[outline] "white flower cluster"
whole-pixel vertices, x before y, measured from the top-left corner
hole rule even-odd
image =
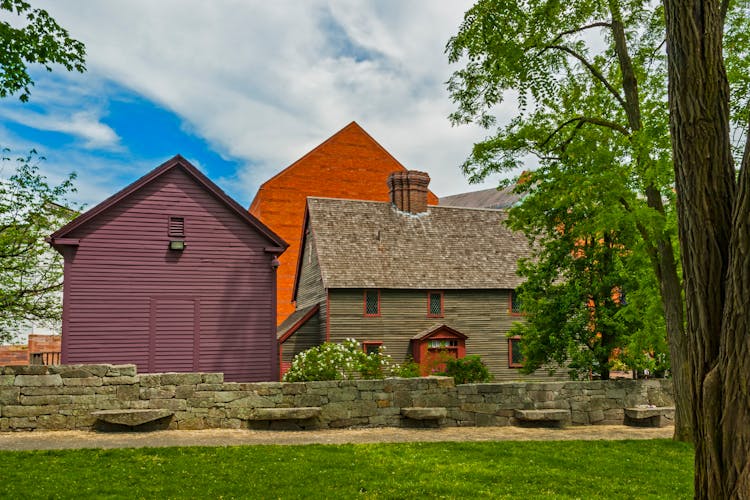
[[[381,346],[377,353],[368,354],[364,352],[361,345],[356,339],[346,338],[342,344],[330,343],[325,343],[297,354],[293,359],[290,368],[284,376],[283,380],[287,382],[321,380],[338,380],[356,378],[383,378],[391,374],[394,368],[391,362],[391,356],[385,353],[385,347]]]

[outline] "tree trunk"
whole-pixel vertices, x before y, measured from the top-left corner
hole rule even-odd
[[[674,439],[680,441],[692,441],[693,417],[690,384],[690,370],[688,365],[684,322],[682,289],[674,256],[674,250],[671,238],[665,232],[641,235],[654,246],[656,255],[652,255],[652,263],[657,275],[665,319],[672,371],[676,411],[675,416]],[[641,115],[638,83],[629,53],[625,31],[618,2],[610,0],[609,5],[612,18],[611,27],[615,48],[622,76],[622,85],[625,96],[625,110],[629,126],[634,133],[638,133],[643,127]],[[645,188],[647,205],[664,217],[665,213],[661,194],[651,182]],[[642,165],[648,157],[647,153],[636,152],[638,163]]]
[[[722,389],[721,449],[722,453],[721,469],[729,498],[750,498],[750,393],[747,388],[750,377],[750,316],[747,303],[750,291],[750,132],[749,130],[739,177],[739,187],[733,213],[726,298],[722,336],[718,365]]]
[[[747,383],[750,378],[750,361],[748,357],[750,310],[747,305],[750,282],[750,206],[747,167],[741,172],[739,196],[735,207],[735,177],[730,148],[729,121],[729,90],[723,61],[722,40],[726,4],[709,0],[664,0],[667,34],[670,114],[670,126],[673,145],[680,235],[687,316],[688,355],[693,395],[695,459],[695,498],[750,498],[750,408]]]
[[[665,320],[670,356],[675,403],[675,422],[673,438],[679,441],[692,441],[694,424],[692,406],[690,368],[687,356],[687,338],[685,334],[682,289],[682,285],[677,270],[677,266],[674,256],[674,250],[671,238],[667,234],[656,235],[656,249],[655,262]],[[646,188],[647,205],[664,215],[664,209],[660,193],[652,185]]]

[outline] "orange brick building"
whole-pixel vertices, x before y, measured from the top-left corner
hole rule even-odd
[[[47,365],[60,363],[61,339],[61,335],[51,335],[29,334],[27,345],[0,345],[0,366],[22,366],[32,364],[42,364]]]
[[[281,264],[277,272],[277,324],[281,322],[296,309],[291,301],[307,196],[380,201],[389,201],[389,194],[386,181],[390,172],[407,170],[404,166],[389,153],[355,122],[351,123],[262,185],[259,189],[250,207],[250,212],[291,245],[279,259]],[[438,205],[438,199],[431,191],[428,195],[428,204]]]

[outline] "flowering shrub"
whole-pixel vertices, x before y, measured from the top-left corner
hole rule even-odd
[[[382,378],[391,373],[390,355],[385,354],[385,348],[381,346],[377,353],[366,354],[359,343],[354,339],[347,339],[341,344],[325,343],[297,354],[293,359],[290,367],[282,380],[289,382],[321,380],[336,380],[356,378],[363,378],[367,379]]]

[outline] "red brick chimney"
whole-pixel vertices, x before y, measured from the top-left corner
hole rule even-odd
[[[409,170],[411,171],[399,171],[391,173],[388,178],[388,184],[390,195],[390,201],[395,205],[398,210],[415,214],[427,212],[427,205],[428,187],[430,179],[428,174],[424,172]]]

